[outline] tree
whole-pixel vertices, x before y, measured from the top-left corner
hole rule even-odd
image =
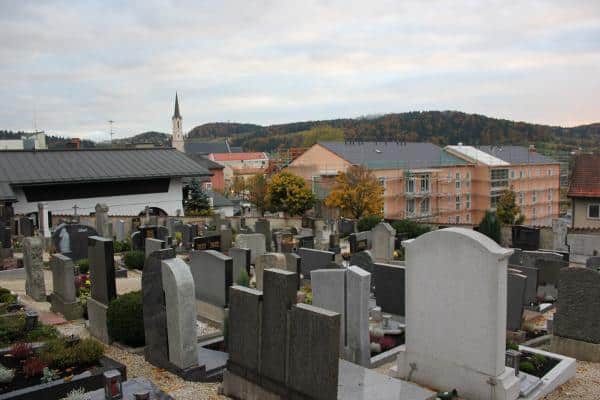
[[[302,215],[306,211],[313,207],[315,201],[315,197],[311,190],[307,187],[303,178],[285,171],[272,176],[271,180],[268,186],[268,194],[269,208],[273,211],[281,211],[289,215]]]
[[[408,219],[392,222],[392,227],[396,230],[397,234],[406,234],[406,238],[409,239],[415,238],[430,231],[432,229],[425,225],[417,223],[416,221]]]
[[[209,201],[207,196],[202,189],[197,179],[193,179],[189,186],[188,197],[187,199],[184,199],[184,206],[185,212],[190,214],[209,215],[211,210]]]
[[[492,239],[498,243],[502,242],[501,241],[501,225],[496,214],[493,212],[488,210],[479,225],[478,231],[484,234]]]
[[[329,195],[325,200],[326,207],[336,207],[340,209],[343,216],[359,219],[365,216],[372,215],[382,216],[384,188],[367,168],[363,166],[352,166],[345,172],[340,174],[336,179],[336,183]]]
[[[246,197],[248,187],[246,181],[242,177],[238,175],[234,175],[231,183],[229,187],[228,193],[229,195],[245,199]]]
[[[500,223],[506,225],[511,225],[520,224],[524,221],[524,216],[520,214],[521,211],[519,206],[516,203],[516,195],[514,191],[508,190],[504,190],[498,200],[496,209],[496,213]]]
[[[261,216],[264,216],[264,212],[268,209],[268,184],[267,179],[264,174],[256,174],[249,178],[247,184],[246,182],[246,187],[248,195],[248,199],[251,203],[255,205]]]

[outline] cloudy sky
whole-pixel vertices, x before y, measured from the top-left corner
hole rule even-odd
[[[420,110],[459,110],[505,118],[567,126],[600,121],[600,1],[485,1],[481,0],[463,1],[352,1],[147,1],[140,2],[104,1],[24,1],[0,0],[0,129],[31,130],[35,124],[49,133],[107,140],[108,120],[115,120],[116,138],[149,130],[169,132],[175,91],[179,91],[185,131],[205,122],[230,121],[266,124]]]

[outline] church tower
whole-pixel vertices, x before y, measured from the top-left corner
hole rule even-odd
[[[173,147],[181,152],[184,152],[184,139],[182,127],[182,118],[180,114],[178,100],[178,96],[176,92],[174,114],[172,118],[172,147]]]

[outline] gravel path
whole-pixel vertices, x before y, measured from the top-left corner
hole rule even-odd
[[[575,377],[544,398],[546,400],[596,400],[600,399],[600,364],[596,363],[577,361],[577,372]]]

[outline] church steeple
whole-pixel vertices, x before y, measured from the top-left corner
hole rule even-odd
[[[178,95],[176,91],[174,114],[172,118],[172,147],[173,147],[182,152],[184,152],[184,139],[182,127],[182,118],[179,110]]]
[[[178,96],[177,92],[176,91],[175,106],[174,110],[174,114],[172,118],[172,119],[176,119],[177,118],[181,119],[183,117],[181,117],[179,109]]]

